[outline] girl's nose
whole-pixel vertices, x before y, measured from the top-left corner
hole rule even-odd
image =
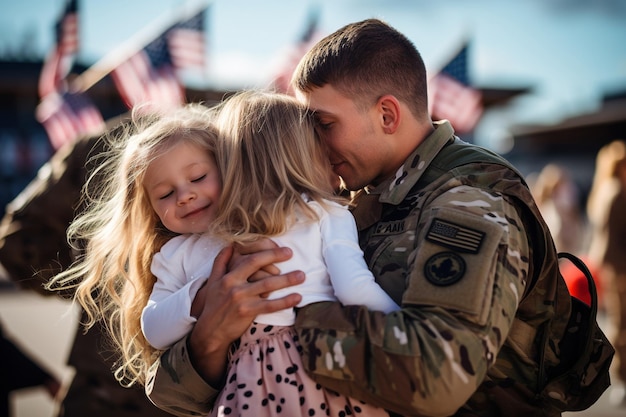
[[[194,192],[190,191],[184,191],[179,194],[179,195],[177,203],[180,207],[181,206],[188,203],[196,198],[196,194]]]

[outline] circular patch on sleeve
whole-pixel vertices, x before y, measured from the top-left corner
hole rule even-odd
[[[439,286],[446,286],[451,285],[459,281],[464,275],[466,271],[466,264],[462,257],[456,253],[452,252],[440,252],[430,257],[427,261],[424,267],[424,274],[428,281],[434,285]]]

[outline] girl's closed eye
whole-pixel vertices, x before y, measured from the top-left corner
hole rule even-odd
[[[202,176],[196,178],[196,179],[191,180],[191,182],[199,182],[203,180],[207,177],[207,174],[205,174],[201,175]]]
[[[164,200],[168,198],[169,196],[173,195],[173,191],[170,191],[168,192],[160,197],[159,196],[159,200]]]

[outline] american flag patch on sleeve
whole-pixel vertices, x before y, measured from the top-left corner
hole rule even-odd
[[[425,238],[429,241],[454,250],[467,253],[478,253],[482,242],[485,236],[484,232],[479,231],[444,220],[435,218],[432,223]]]

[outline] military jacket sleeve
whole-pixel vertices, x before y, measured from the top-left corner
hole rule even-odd
[[[149,370],[146,380],[145,391],[151,402],[161,409],[177,416],[199,416],[209,414],[219,391],[206,383],[193,367],[189,355],[189,350],[187,345],[188,335],[165,351]]]
[[[383,184],[357,202],[355,216],[361,229],[361,243],[367,261],[378,282],[402,306],[401,310],[387,315],[353,306],[342,306],[338,303],[319,303],[305,307],[298,312],[296,326],[303,349],[303,363],[310,375],[323,386],[403,415],[447,416],[455,413],[477,389],[494,363],[510,329],[526,284],[529,254],[528,241],[516,202],[500,190],[519,186],[519,180],[505,167],[494,164],[470,164],[451,172],[442,172],[422,187],[417,182],[446,138],[434,138],[419,158],[413,157],[390,183]],[[359,222],[361,215],[367,223]]]

